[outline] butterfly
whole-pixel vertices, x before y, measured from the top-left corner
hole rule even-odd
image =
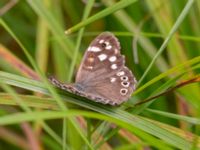
[[[118,40],[112,33],[108,32],[103,32],[94,39],[89,46],[86,51],[83,58],[79,68],[76,76],[75,83],[70,84],[62,83],[53,77],[50,77],[49,79],[53,85],[57,87],[67,91],[100,103],[114,105],[119,105],[124,102],[128,100],[135,89],[137,81],[132,73],[125,65],[125,58],[120,52],[120,44]]]

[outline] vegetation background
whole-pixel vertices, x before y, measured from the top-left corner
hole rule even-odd
[[[0,86],[1,90],[0,97],[0,149],[4,150],[25,149],[35,150],[44,149],[52,150],[69,149],[77,150],[82,149],[114,149],[118,150],[139,149],[160,149],[164,150],[181,149],[200,149],[200,126],[200,75],[200,0],[103,0],[99,1],[87,0],[0,0],[0,7]],[[118,107],[113,107],[93,102],[62,91],[56,90],[51,86],[46,77],[51,73],[64,82],[73,82],[75,74],[80,63],[83,54],[92,39],[100,33],[105,31],[112,32],[119,38],[122,48],[121,52],[126,56],[126,64],[134,73],[139,82],[135,91],[129,101]],[[154,99],[149,100],[154,95]]]

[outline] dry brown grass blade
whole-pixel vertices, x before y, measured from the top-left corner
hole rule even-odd
[[[199,136],[194,134],[191,132],[182,130],[182,129],[175,127],[172,126],[161,122],[157,121],[142,117],[144,119],[150,121],[150,122],[155,124],[167,130],[168,130],[173,133],[180,136],[181,137],[192,143],[196,144],[197,147],[200,148],[200,140]]]
[[[4,14],[17,4],[18,0],[9,0],[11,1],[7,2],[7,4],[6,4],[1,8],[0,9],[0,16],[4,15]]]
[[[5,47],[1,44],[0,45],[0,59],[2,59],[12,66],[13,68],[17,70],[23,75],[27,77],[31,77],[32,79],[39,80],[39,76],[29,67],[15,56]],[[31,125],[28,123],[22,123],[21,125],[22,129],[27,136],[27,140],[30,146],[29,147],[30,149],[35,150],[39,150],[40,144],[38,141],[36,136],[35,135]]]
[[[137,106],[143,104],[152,100],[161,96],[168,94],[168,93],[173,91],[184,86],[186,86],[193,83],[200,82],[200,76],[199,76],[192,78],[182,82],[173,87],[170,88],[164,92],[161,93],[146,99],[141,101],[141,102],[136,103],[134,106]]]
[[[119,132],[120,135],[130,143],[143,143],[143,141],[141,140],[136,136],[132,133],[131,133],[125,129],[120,129]],[[146,147],[144,146],[145,147],[138,149],[141,150],[149,149],[149,148],[147,145]]]
[[[1,138],[8,142],[12,143],[12,144],[22,148],[22,149],[26,150],[30,148],[28,143],[26,141],[26,139],[25,139],[12,131],[9,131],[11,130],[4,127],[0,127],[0,138]]]
[[[39,76],[28,66],[23,62],[15,56],[5,47],[1,44],[0,45],[0,59],[4,60],[5,61],[9,64],[13,66],[12,67],[18,71],[23,75],[30,78],[37,80],[39,80]]]

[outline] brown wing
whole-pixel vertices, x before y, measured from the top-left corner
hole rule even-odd
[[[136,85],[136,80],[132,73],[127,67],[124,67],[116,73],[111,76],[101,80],[96,81],[92,86],[88,87],[86,92],[90,93],[101,99],[103,100],[98,102],[100,102],[109,104],[114,105],[118,105],[127,100],[128,100],[135,89]]]
[[[76,84],[81,84],[87,96],[95,101],[98,101],[102,103],[107,103],[113,105],[120,104],[129,98],[131,94],[135,89],[136,81],[132,73],[125,65],[125,61],[124,57],[120,53],[120,45],[116,37],[112,33],[106,32],[101,34],[97,37],[94,40],[90,45],[85,53],[83,60],[77,74],[76,79]]]
[[[124,58],[120,53],[120,45],[117,39],[113,34],[108,32],[104,32],[95,38],[90,45],[86,51],[76,76],[76,83],[90,84],[94,80],[98,80],[96,79],[101,78],[103,77],[99,75],[105,74],[119,70],[124,64]],[[116,64],[117,68],[112,70],[111,66],[113,65],[108,59],[112,57],[114,60],[116,57],[116,61],[114,64]]]

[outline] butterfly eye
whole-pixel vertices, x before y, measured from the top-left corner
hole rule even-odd
[[[100,40],[99,43],[101,44],[102,48],[110,48],[110,43],[108,41]]]
[[[129,87],[129,84],[131,83],[124,81],[126,82],[121,82],[121,85],[124,87]]]
[[[122,95],[126,95],[128,91],[128,90],[124,88],[120,90],[120,94]]]
[[[103,42],[101,45],[103,49],[104,48],[108,45],[107,44]]]
[[[124,81],[128,81],[128,77],[126,76],[122,76],[120,79]]]

